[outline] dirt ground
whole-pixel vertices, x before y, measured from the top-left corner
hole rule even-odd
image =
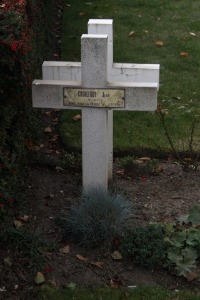
[[[110,244],[105,244],[100,247],[90,250],[83,249],[72,243],[63,233],[62,229],[55,223],[55,217],[72,204],[79,198],[81,185],[81,173],[70,172],[59,167],[59,158],[63,148],[59,147],[55,138],[55,117],[54,112],[46,115],[47,121],[51,120],[52,131],[47,134],[47,141],[42,150],[55,164],[48,165],[32,163],[27,178],[27,188],[26,192],[28,205],[28,221],[23,223],[25,227],[36,232],[41,236],[56,243],[55,251],[49,253],[46,267],[42,270],[37,270],[44,274],[47,283],[60,287],[65,287],[72,283],[82,286],[110,286],[114,281],[124,286],[152,285],[161,286],[171,290],[192,289],[198,289],[200,282],[196,279],[190,282],[183,278],[170,274],[165,269],[153,271],[145,269],[135,265],[130,261],[124,260],[113,260],[109,253],[111,249]],[[200,203],[200,171],[184,170],[177,162],[170,160],[163,160],[157,161],[156,168],[159,172],[152,172],[152,168],[147,168],[145,162],[136,161],[135,167],[128,171],[123,168],[118,159],[115,158],[112,188],[121,192],[133,204],[134,212],[131,221],[131,226],[142,226],[152,221],[175,221],[176,217],[186,213],[190,207]],[[13,257],[11,266],[3,263],[3,259],[12,252],[8,249],[4,250],[1,254],[0,272],[1,271],[0,299],[32,299],[34,293],[39,287],[34,281],[35,275],[22,266],[22,262]],[[59,250],[68,245],[66,254]],[[95,262],[101,262],[101,267],[95,266]],[[81,259],[77,255],[81,255]]]

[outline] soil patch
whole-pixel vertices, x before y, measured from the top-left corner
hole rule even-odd
[[[56,243],[55,251],[51,253],[45,269],[37,271],[44,272],[46,282],[61,287],[65,287],[71,283],[75,283],[79,286],[110,286],[113,281],[126,286],[151,285],[161,286],[171,290],[192,289],[198,288],[199,281],[195,280],[189,283],[183,278],[176,277],[164,270],[147,270],[138,266],[134,265],[132,261],[123,260],[117,261],[113,260],[108,254],[111,249],[111,244],[104,244],[100,247],[89,250],[81,248],[74,244],[63,234],[62,230],[55,222],[55,217],[77,200],[80,196],[81,174],[77,173],[71,173],[55,165],[49,168],[32,165],[29,171],[27,183],[27,198],[29,210],[29,221],[24,225],[29,229]],[[141,166],[128,172],[124,170],[116,159],[114,170],[114,177],[112,188],[124,194],[134,207],[134,214],[131,221],[131,226],[141,226],[155,221],[164,222],[174,221],[178,215],[187,213],[188,209],[200,202],[199,192],[200,172],[191,170],[184,171],[178,163],[171,161],[159,161],[158,166],[160,171],[156,176],[150,173]],[[0,263],[0,268],[2,276],[0,289],[5,287],[5,291],[0,291],[0,299],[31,299],[38,287],[34,282],[34,275],[22,267],[22,262],[13,257],[11,266]],[[48,142],[42,150],[46,152],[52,151],[52,142]],[[55,154],[51,154],[53,161],[58,163],[60,150]],[[61,253],[59,249],[69,244],[69,253]],[[10,253],[10,249],[4,249],[1,255],[2,260]],[[83,256],[87,260],[77,259],[77,254]],[[99,261],[103,264],[100,268],[94,264]],[[50,133],[49,140],[53,139]]]

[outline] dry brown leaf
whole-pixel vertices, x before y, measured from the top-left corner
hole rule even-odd
[[[91,262],[91,266],[92,265],[101,269],[103,269],[104,263],[100,261],[96,261],[98,262]]]
[[[23,215],[25,216],[21,216],[20,219],[22,221],[27,222],[29,220],[29,216],[27,215]]]
[[[36,284],[43,284],[41,283],[45,282],[45,278],[43,274],[41,272],[37,272],[36,276],[34,280]]]
[[[116,250],[115,252],[114,250],[113,254],[112,252],[110,256],[115,260],[121,260],[122,258],[122,256],[120,252]]]
[[[138,158],[138,160],[143,161],[150,161],[151,160],[150,157],[140,157],[142,158]]]
[[[188,157],[189,158],[184,158],[184,161],[188,162],[192,162],[192,158]]]
[[[67,254],[69,253],[69,245],[65,245],[65,246],[60,248],[59,251],[60,253]]]
[[[80,11],[82,12],[79,12],[79,16],[84,16],[86,13],[84,11]]]
[[[82,115],[78,114],[74,116],[73,119],[74,121],[78,121],[81,120],[81,116]]]
[[[143,164],[144,162],[144,161],[137,159],[132,161],[134,162],[132,163],[137,164]]]
[[[191,282],[193,280],[198,278],[199,276],[200,275],[196,272],[188,272],[186,277],[189,282]]]
[[[188,57],[189,55],[189,53],[187,52],[180,52],[180,56],[184,57]]]
[[[116,171],[116,174],[120,175],[124,175],[124,169],[120,169]]]
[[[164,42],[160,40],[157,40],[155,43],[156,45],[162,47],[164,44]]]
[[[52,253],[50,252],[42,252],[44,256],[45,256],[50,260],[52,260]]]
[[[45,133],[51,133],[52,132],[52,128],[50,127],[46,127],[44,130]]]
[[[135,32],[134,31],[130,31],[128,35],[129,37],[133,36]]]
[[[117,276],[115,277],[114,278],[110,280],[110,284],[111,288],[118,288],[122,286],[122,282]]]
[[[78,255],[77,253],[76,258],[82,261],[86,261],[88,259],[79,254]]]
[[[22,222],[20,220],[16,220],[16,218],[13,222],[13,224],[15,228],[19,228],[23,226]]]
[[[48,111],[46,113],[45,111],[45,115],[48,117],[51,117],[52,113],[52,111]]]

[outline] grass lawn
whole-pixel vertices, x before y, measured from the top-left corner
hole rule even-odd
[[[40,290],[39,294],[37,298],[39,300],[62,300],[66,299],[71,300],[95,300],[99,299],[110,300],[120,300],[124,299],[133,300],[189,300],[196,300],[200,299],[200,295],[196,295],[190,292],[170,292],[160,288],[154,287],[140,287],[142,288],[126,289],[86,289],[88,290],[80,289],[76,289],[72,290],[68,288],[69,289],[59,289],[45,288]]]
[[[160,63],[160,87],[158,101],[167,112],[165,119],[170,134],[179,151],[187,151],[191,133],[192,121],[196,119],[193,141],[194,148],[198,151],[200,135],[198,114],[199,110],[200,86],[199,81],[200,59],[200,25],[198,13],[200,9],[200,2],[196,0],[190,1],[184,0],[176,1],[154,0],[108,0],[94,0],[90,2],[79,0],[67,0],[65,5],[62,44],[62,60],[71,61],[80,61],[80,38],[83,33],[87,33],[87,23],[89,19],[102,18],[108,18],[113,19],[114,27],[114,62],[151,63]],[[156,113],[148,112],[114,112],[114,150],[149,149],[161,149],[162,151],[170,149],[163,127]],[[81,148],[81,125],[71,119],[78,111],[65,111],[62,116],[60,131],[64,142],[67,147]],[[162,42],[163,46],[157,45],[158,40]],[[133,35],[129,36],[130,31],[134,31]]]

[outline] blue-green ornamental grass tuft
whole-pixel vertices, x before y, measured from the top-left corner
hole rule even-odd
[[[79,204],[73,205],[68,213],[65,213],[62,218],[62,224],[66,231],[71,234],[72,238],[82,246],[89,248],[96,246],[100,244],[104,241],[121,234],[126,222],[130,217],[132,213],[132,208],[128,201],[121,195],[117,194],[106,193],[100,189],[92,189],[86,193],[81,195],[81,198]]]

